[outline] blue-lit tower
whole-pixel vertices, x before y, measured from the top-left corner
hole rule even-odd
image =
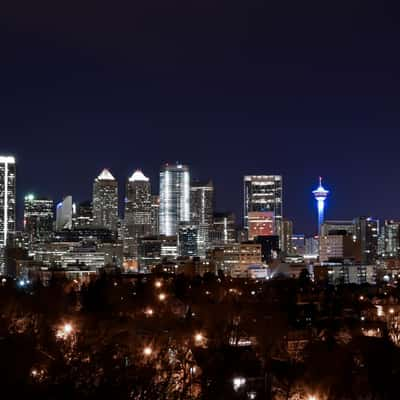
[[[325,200],[327,199],[329,192],[329,191],[325,189],[322,185],[322,179],[323,178],[319,177],[319,187],[315,190],[312,192],[316,201],[317,201],[318,217],[318,234],[320,235],[321,230],[321,226],[324,221]]]

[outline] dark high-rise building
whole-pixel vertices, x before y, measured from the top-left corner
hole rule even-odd
[[[254,212],[272,212],[274,216],[274,233],[279,236],[281,241],[283,212],[282,199],[282,193],[283,189],[282,182],[282,176],[278,175],[253,175],[253,176],[244,176],[244,226],[247,231],[249,228],[249,213]]]
[[[117,230],[118,220],[118,184],[116,180],[109,170],[104,169],[101,173],[95,180],[93,186],[93,218],[95,226],[106,228],[114,231]]]
[[[292,242],[293,230],[293,222],[290,220],[283,220],[282,225],[282,247],[281,247],[284,254],[289,255],[289,254],[293,254]]]
[[[90,227],[94,225],[93,210],[92,203],[89,201],[85,201],[80,203],[79,203],[76,208],[76,212],[73,218],[73,227]]]
[[[198,257],[198,241],[199,229],[197,225],[181,223],[179,226],[178,237],[178,245],[179,255],[183,257]]]
[[[0,267],[4,266],[3,258],[4,248],[6,247],[9,235],[14,233],[16,229],[16,165],[15,158],[11,156],[0,156]]]
[[[124,249],[127,254],[133,257],[137,257],[137,251],[138,239],[152,234],[152,202],[150,181],[141,171],[137,170],[128,180],[126,189],[125,212],[124,220],[125,228]]]
[[[235,243],[236,241],[236,221],[235,214],[231,213],[215,213],[213,219],[213,225],[211,233],[211,242],[213,246],[218,246],[226,244]]]
[[[152,195],[151,197],[152,201],[151,206],[151,235],[156,236],[160,235],[159,234],[159,217],[160,201],[160,197],[157,195]]]
[[[331,232],[336,231],[345,231],[347,235],[354,236],[356,233],[355,225],[353,220],[328,220],[324,221],[320,228],[320,233],[321,237],[329,235]]]
[[[161,262],[162,257],[161,252],[163,239],[159,236],[150,236],[139,239],[138,248],[138,256],[139,266],[142,270],[146,269],[150,269],[154,267]]]
[[[166,164],[162,169],[160,173],[160,234],[168,236],[172,236],[177,235],[179,223],[190,223],[190,175],[188,167],[180,164],[170,165]]]
[[[191,223],[198,227],[198,256],[205,257],[206,251],[210,246],[210,236],[212,228],[214,205],[214,190],[213,183],[210,181],[204,184],[200,183],[196,183],[192,184],[190,197],[191,203]]]
[[[54,215],[53,206],[54,208],[53,200],[42,198],[37,198],[32,193],[24,197],[24,231],[28,234],[31,241],[40,241],[49,239],[53,230]]]
[[[202,224],[211,225],[213,220],[214,196],[214,189],[212,181],[210,181],[204,184],[202,183],[193,183],[191,187],[190,194],[190,200],[191,208],[190,206],[191,216],[191,223],[198,225]]]
[[[363,264],[374,264],[378,256],[378,248],[379,226],[379,220],[371,218],[363,217],[359,217],[354,220],[356,236],[357,240],[360,242],[361,248],[361,255]]]

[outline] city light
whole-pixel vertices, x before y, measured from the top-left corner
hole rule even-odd
[[[318,398],[314,395],[309,395],[307,400],[318,400]]]
[[[157,288],[161,288],[162,286],[162,282],[160,281],[156,281],[155,284],[156,289]]]
[[[165,301],[166,299],[166,294],[162,293],[161,292],[158,296],[159,300],[161,301]]]
[[[153,351],[151,347],[148,346],[144,348],[143,353],[146,357],[148,357],[152,355]]]
[[[145,310],[145,314],[148,316],[153,316],[154,314],[154,310],[150,308],[149,308]]]
[[[56,337],[60,339],[64,339],[64,340],[70,337],[74,332],[74,328],[72,324],[70,323],[66,323],[63,325],[58,329],[56,333]]]
[[[197,344],[201,344],[204,340],[204,337],[202,333],[197,333],[196,335],[195,333],[194,339],[195,337],[195,341]]]
[[[237,377],[233,379],[233,387],[235,391],[237,391],[243,387],[246,383],[246,379],[242,377]],[[314,398],[313,400],[315,400]]]

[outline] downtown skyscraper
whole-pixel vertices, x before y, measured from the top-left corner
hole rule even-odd
[[[32,194],[28,194],[24,200],[24,230],[29,236],[31,241],[42,241],[49,238],[53,230],[54,215],[53,206],[53,200],[44,198],[38,198]]]
[[[118,221],[118,183],[114,177],[108,169],[104,169],[101,173],[95,180],[93,186],[93,217],[95,226],[106,228],[114,231],[117,229]]]
[[[188,166],[177,164],[171,165],[167,164],[160,170],[160,234],[168,236],[175,236],[178,232],[179,224],[190,222],[190,174]]]
[[[15,158],[11,156],[0,156],[0,267],[3,267],[3,261],[4,249],[8,241],[9,235],[14,233],[16,229],[16,165]]]
[[[128,180],[126,188],[125,210],[124,221],[125,228],[124,243],[124,249],[125,253],[132,257],[137,258],[138,239],[152,234],[152,200],[150,180],[140,170],[136,170]]]
[[[282,176],[278,175],[251,175],[244,177],[244,227],[248,233],[249,229],[249,221],[251,220],[253,215],[256,215],[259,220],[264,212],[265,218],[272,217],[273,221],[273,233],[281,238],[282,229],[283,207],[282,197],[283,193]]]
[[[214,187],[212,181],[205,183],[196,182],[191,185],[190,199],[191,205],[191,224],[197,227],[198,251],[198,256],[205,257],[207,248],[209,248],[213,220],[214,206]]]

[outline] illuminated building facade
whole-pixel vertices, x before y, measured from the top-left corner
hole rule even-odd
[[[274,212],[263,211],[254,211],[248,213],[248,240],[252,240],[259,236],[271,236],[275,234]]]
[[[152,234],[152,201],[150,180],[140,170],[136,170],[128,180],[126,188],[125,211],[124,221],[125,225],[124,251],[130,256],[135,258],[138,254],[137,253],[138,239]]]
[[[244,228],[249,232],[249,217],[251,212],[266,212],[273,213],[274,229],[274,233],[281,237],[283,210],[282,193],[283,189],[282,182],[282,176],[278,175],[253,175],[244,177]]]
[[[64,229],[72,229],[73,223],[72,224],[73,218],[73,207],[72,196],[66,196],[62,201],[57,204],[56,213],[56,231],[60,231]]]
[[[214,202],[214,190],[213,183],[210,181],[204,184],[200,183],[196,183],[192,184],[190,197],[191,201],[191,224],[192,224],[198,227],[198,256],[205,257],[206,251],[210,245],[210,238],[213,220]]]
[[[24,197],[24,230],[29,236],[31,241],[36,240],[45,240],[49,238],[53,230],[54,213],[53,210],[54,205],[53,200],[41,198],[37,198],[32,194],[30,194]]]
[[[186,222],[190,222],[190,173],[188,167],[180,164],[170,165],[166,164],[162,169],[160,173],[160,234],[168,236],[172,236],[177,235],[179,223]]]
[[[0,156],[0,266],[3,267],[4,252],[4,248],[7,244],[9,235],[14,233],[16,229],[16,165],[15,158],[11,156]]]
[[[198,257],[198,249],[199,229],[198,225],[182,223],[179,225],[178,236],[178,242],[179,256],[186,257]]]
[[[118,183],[114,177],[108,169],[104,169],[101,173],[95,180],[93,186],[93,220],[94,225],[115,231],[117,229],[118,221]]]
[[[157,195],[152,195],[151,199],[151,235],[155,236],[159,235],[159,217],[160,201],[160,197]]]

